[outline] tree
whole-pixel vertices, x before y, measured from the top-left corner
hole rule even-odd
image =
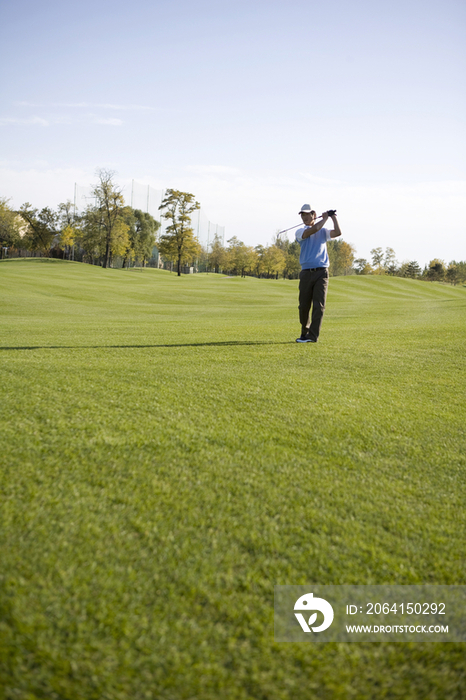
[[[208,256],[208,262],[211,268],[212,266],[217,274],[220,270],[224,266],[226,259],[226,252],[224,247],[219,236],[215,234],[213,242],[211,251]]]
[[[53,240],[58,233],[57,229],[58,217],[56,213],[48,207],[43,208],[40,212],[37,208],[33,208],[31,204],[27,202],[20,207],[19,213],[27,224],[27,228],[23,240],[25,247],[33,251],[39,250],[46,255],[50,250]]]
[[[177,261],[177,274],[181,276],[181,262],[193,259],[200,254],[201,246],[195,238],[191,223],[190,215],[201,206],[194,199],[194,195],[174,189],[167,189],[165,197],[158,210],[167,210],[162,216],[171,222],[166,231],[161,237],[159,247],[160,253],[169,259]]]
[[[383,260],[383,251],[381,247],[377,247],[370,251],[372,258],[372,264],[375,269],[374,271],[378,274],[383,273],[383,266],[382,268]]]
[[[60,245],[64,251],[65,255],[68,251],[68,260],[70,257],[70,251],[74,244],[76,237],[76,229],[71,225],[67,225],[61,232],[59,237],[59,241]]]
[[[442,281],[445,277],[446,271],[445,267],[444,262],[438,259],[433,259],[429,264],[429,266],[426,272],[426,276],[429,281]]]
[[[456,265],[452,263],[450,263],[446,273],[446,278],[452,285],[456,286],[458,279],[458,269]]]
[[[115,230],[116,223],[123,216],[124,200],[122,193],[122,189],[114,184],[113,179],[115,172],[104,169],[98,171],[99,182],[93,188],[92,193],[96,200],[95,210],[97,215],[94,220],[103,235],[103,258],[102,267],[106,268],[110,265],[112,254],[112,245],[119,238],[121,231],[119,227]]]
[[[301,267],[299,259],[300,257],[300,247],[298,241],[294,241],[289,244],[287,249],[285,261],[284,274],[290,279],[294,279],[298,278]]]
[[[243,256],[242,265],[242,276],[246,276],[246,273],[252,274],[257,264],[258,254],[253,246],[246,246],[245,252]]]
[[[414,279],[420,276],[421,274],[421,269],[417,261],[411,261],[407,263],[406,272],[406,276],[410,278]]]
[[[383,262],[383,266],[386,272],[390,275],[396,275],[398,268],[396,262],[396,254],[393,248],[387,247],[385,251],[384,261]]]
[[[466,261],[456,261],[454,260],[449,263],[449,268],[454,266],[455,270],[455,280],[454,284],[458,283],[462,283],[466,282]],[[447,271],[447,279],[448,277],[448,269]],[[450,277],[452,274],[450,272]]]
[[[392,263],[386,268],[386,270],[387,274],[391,276],[397,276],[399,272],[399,268],[396,262],[396,261]]]
[[[250,272],[256,265],[257,261],[257,254],[253,248],[247,246],[235,236],[228,240],[229,246],[225,253],[225,267],[239,275],[245,276],[246,272]]]
[[[22,233],[23,233],[21,225],[23,221],[17,214],[8,204],[8,199],[0,197],[0,258],[3,258],[3,248],[7,248],[11,247],[16,248],[20,245]]]
[[[355,247],[351,244],[345,241],[341,241],[339,259],[340,267],[345,275],[351,274],[353,266],[354,260]]]
[[[113,229],[111,247],[111,255],[110,259],[111,261],[114,255],[125,259],[126,258],[134,259],[134,250],[133,250],[129,233],[130,229],[129,225],[122,218],[118,218],[115,223]]]
[[[329,270],[329,274],[333,276],[351,274],[353,267],[355,248],[350,244],[341,240],[332,239],[327,245],[330,265]]]
[[[74,224],[76,219],[73,203],[69,199],[65,202],[59,204],[57,209],[58,215],[58,222],[60,227],[63,228]]]
[[[373,268],[365,258],[359,258],[354,261],[354,268],[357,275],[368,275],[373,272]]]
[[[258,277],[260,278],[264,271],[264,266],[263,261],[266,248],[262,245],[257,245],[259,246],[255,246],[256,258],[255,270]]]
[[[163,234],[158,245],[160,254],[167,260],[172,263],[176,263],[178,276],[181,276],[181,266],[195,261],[200,255],[202,251],[201,246],[195,238],[185,238],[181,248],[179,239],[175,237],[170,237],[166,234]]]
[[[402,277],[406,277],[414,279],[418,278],[421,274],[421,269],[417,261],[404,261],[400,267],[397,273],[398,276]]]
[[[208,273],[209,269],[209,252],[208,250],[209,244],[205,245],[201,245],[200,252],[198,256],[197,261],[199,267],[199,271],[206,272]]]
[[[158,221],[147,212],[143,212],[139,210],[135,210],[136,226],[136,234],[134,246],[136,257],[142,260],[144,266],[151,257],[153,249],[156,244],[158,231],[161,225]]]
[[[262,264],[268,276],[273,275],[278,279],[279,273],[284,271],[286,258],[285,252],[275,244],[267,247],[263,253],[262,258]]]
[[[125,267],[127,261],[135,259],[142,261],[144,267],[149,258],[151,257],[153,248],[156,243],[156,238],[157,232],[160,227],[160,222],[156,221],[149,213],[138,210],[134,210],[129,207],[125,207],[123,211],[123,220],[128,227],[129,247],[123,256],[123,267]]]
[[[105,244],[104,231],[102,225],[102,218],[100,208],[90,203],[82,216],[79,240],[84,252],[83,260],[93,264],[97,260],[101,265],[105,249]]]
[[[58,243],[60,247],[64,252],[64,256],[70,259],[73,246],[79,235],[79,217],[76,216],[73,203],[69,200],[58,205],[57,210],[57,220],[59,232]]]

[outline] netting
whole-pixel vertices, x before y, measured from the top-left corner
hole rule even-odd
[[[160,216],[163,212],[159,211],[159,207],[163,200],[166,191],[156,189],[148,185],[144,185],[133,180],[130,189],[122,191],[126,204],[150,214],[161,223],[160,233],[164,233],[169,222]],[[193,212],[191,216],[192,227],[201,245],[209,251],[216,235],[223,246],[225,241],[225,227],[210,221],[205,212],[202,208]],[[89,203],[95,205],[96,201],[90,186],[86,187],[75,184],[74,203],[77,213],[83,212]]]

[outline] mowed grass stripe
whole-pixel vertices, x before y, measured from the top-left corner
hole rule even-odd
[[[165,272],[104,270],[78,264],[11,261],[0,265],[2,296],[2,455],[1,602],[4,620],[0,637],[2,680],[8,698],[143,698],[389,698],[463,697],[465,687],[463,645],[280,645],[273,642],[273,586],[277,584],[464,583],[464,471],[465,465],[464,354],[466,289],[409,280],[380,278],[332,278],[320,343],[310,346],[297,343],[297,282],[200,275],[178,278]]]

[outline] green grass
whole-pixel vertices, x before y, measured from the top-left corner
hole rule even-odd
[[[31,260],[0,262],[2,304],[0,425],[2,474],[0,540],[0,682],[5,700],[219,700],[461,699],[465,697],[464,644],[277,644],[273,638],[273,588],[275,584],[464,584],[464,538],[466,289],[396,278],[332,278],[320,342],[316,345],[294,343],[299,332],[296,281],[227,278],[217,275],[176,276],[166,272],[109,270],[73,263]]]

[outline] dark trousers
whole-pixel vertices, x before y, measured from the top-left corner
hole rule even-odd
[[[301,270],[299,277],[299,317],[302,329],[302,334],[307,336],[314,340],[318,339],[325,308],[328,283],[328,268],[316,270]],[[310,315],[311,307],[312,305],[312,315]]]

